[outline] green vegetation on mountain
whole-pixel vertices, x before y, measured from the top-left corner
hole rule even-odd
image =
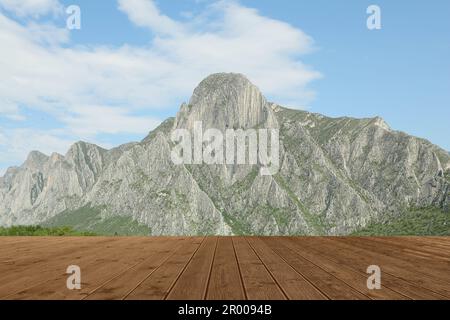
[[[427,209],[416,209],[408,211],[398,217],[384,223],[372,223],[365,228],[352,234],[359,236],[413,236],[450,236],[450,212],[446,212],[438,209],[431,208]]]
[[[445,178],[450,184],[450,169],[448,169],[445,173]]]
[[[121,216],[103,217],[101,214],[102,208],[86,206],[77,210],[71,211],[66,211],[48,220],[43,225],[47,227],[66,226],[70,227],[79,232],[85,232],[94,233],[98,235],[144,236],[151,235],[151,230],[150,228],[135,221],[130,217]]]
[[[0,226],[0,236],[93,236],[96,234],[89,232],[82,232],[74,230],[70,227],[57,227],[47,228],[40,226],[15,226],[7,228]]]

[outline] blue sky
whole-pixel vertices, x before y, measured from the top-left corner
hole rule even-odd
[[[292,1],[252,0],[230,1],[182,0],[153,1],[149,0],[112,0],[106,1],[78,0],[26,0],[22,1],[0,0],[0,38],[4,41],[0,55],[0,175],[8,166],[21,164],[29,151],[36,149],[49,153],[56,151],[63,154],[74,141],[85,140],[109,147],[133,140],[140,140],[163,119],[175,115],[181,103],[188,100],[195,85],[211,72],[244,72],[271,101],[331,116],[382,117],[395,129],[428,139],[450,151],[450,18],[450,2],[446,0],[424,1],[340,0]],[[81,7],[81,30],[67,30],[65,8],[73,4]],[[369,31],[366,26],[367,6],[375,4],[381,8],[382,29]]]

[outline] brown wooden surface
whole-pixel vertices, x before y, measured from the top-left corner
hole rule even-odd
[[[290,299],[294,300],[315,299],[450,299],[450,237],[411,237],[389,238],[339,237],[160,237],[153,238],[87,237],[80,238],[74,237],[61,238],[50,237],[0,237],[0,299],[161,299],[194,300],[210,299],[229,300]],[[66,281],[69,275],[65,273],[69,265],[80,265],[82,285],[81,290],[70,290],[66,288]],[[366,272],[368,265],[378,265],[381,269],[381,290],[368,290],[366,283],[369,276]]]

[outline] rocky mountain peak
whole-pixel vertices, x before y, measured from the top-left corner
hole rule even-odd
[[[266,100],[258,88],[254,85],[242,74],[228,73],[217,73],[209,76],[200,83],[195,90],[190,100],[189,104],[183,104],[175,122],[175,127],[192,129],[195,121],[202,121],[205,128],[216,128],[222,130],[229,128],[251,128],[266,123],[271,117],[272,110],[270,109]]]
[[[98,152],[102,153],[107,150],[105,150],[98,146],[94,144],[92,144],[82,141],[78,141],[71,146],[67,152],[65,156],[65,158],[69,158],[69,159],[81,153],[83,154],[87,154],[93,152],[98,153]]]
[[[215,100],[219,99],[223,100],[234,99],[243,94],[248,90],[254,91],[255,96],[260,96],[261,100],[263,98],[261,93],[258,88],[249,81],[247,77],[241,74],[233,73],[218,73],[210,75],[206,78],[195,88],[192,96],[190,102],[191,105],[201,104],[205,100],[213,99]]]
[[[379,127],[388,131],[392,130],[391,129],[387,122],[382,118],[378,116],[374,118],[373,117],[372,124],[373,124]]]
[[[42,167],[48,160],[48,156],[38,151],[33,151],[29,153],[29,154],[26,161],[25,160],[24,166],[31,169],[38,169]]]

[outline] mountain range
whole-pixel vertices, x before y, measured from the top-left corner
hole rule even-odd
[[[132,142],[110,150],[85,142],[76,142],[65,155],[55,153],[49,156],[34,150],[20,167],[9,168],[0,181],[0,225],[70,225],[77,229],[109,234],[181,235],[257,235],[348,235],[375,224],[388,224],[419,210],[435,210],[444,215],[446,222],[450,214],[450,156],[448,152],[425,140],[394,130],[381,118],[356,119],[347,117],[333,118],[305,111],[288,109],[266,100],[258,88],[243,75],[222,73],[209,76],[198,85],[188,103],[183,104],[175,118],[169,118],[140,142]],[[191,129],[196,121],[201,121],[206,128],[226,129],[275,128],[280,132],[280,168],[277,174],[270,176],[259,175],[259,165],[175,165],[171,160],[172,141],[171,134],[174,129]],[[443,228],[450,230],[450,224]]]

